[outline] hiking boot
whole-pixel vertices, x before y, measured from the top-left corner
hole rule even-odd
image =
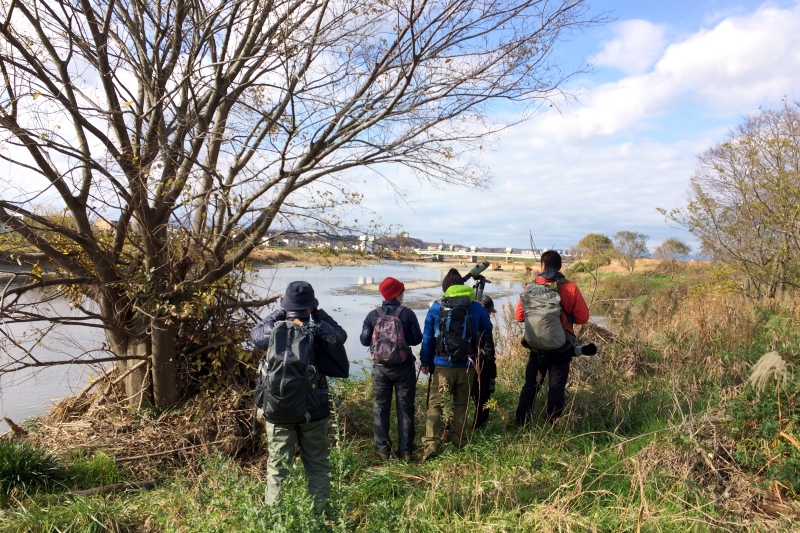
[[[378,457],[382,460],[385,461],[389,461],[392,457],[390,453],[386,452],[377,452]]]
[[[427,461],[431,460],[437,457],[439,454],[438,450],[426,450],[422,457],[422,461],[423,463]]]
[[[398,456],[401,461],[407,462],[411,461],[412,457],[411,453],[402,453],[398,454]]]

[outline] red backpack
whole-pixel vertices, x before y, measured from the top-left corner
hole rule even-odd
[[[410,355],[410,350],[406,343],[402,323],[399,316],[405,308],[399,305],[393,314],[387,314],[382,307],[377,307],[378,318],[373,329],[371,348],[372,356],[375,363],[386,365],[398,365],[406,362]]]

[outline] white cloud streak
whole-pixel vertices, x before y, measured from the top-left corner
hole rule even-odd
[[[578,89],[584,94],[577,105],[560,113],[549,112],[504,133],[497,151],[484,156],[494,170],[495,184],[489,194],[460,189],[441,191],[426,186],[412,204],[414,211],[387,204],[383,216],[402,223],[411,235],[434,241],[441,239],[465,244],[525,247],[530,229],[538,246],[568,247],[590,231],[612,235],[619,230],[633,230],[651,236],[651,249],[673,235],[691,243],[692,236],[679,229],[669,227],[656,209],[685,206],[689,178],[695,168],[697,155],[725,137],[727,131],[760,106],[776,106],[783,97],[800,98],[795,92],[800,85],[800,2],[783,9],[766,5],[747,15],[732,16],[666,44],[667,29],[643,20],[623,21],[615,26],[615,38],[603,44],[595,59],[600,63],[623,70],[626,74],[615,81]]]
[[[613,67],[631,75],[645,73],[661,55],[666,44],[664,27],[644,20],[629,20],[614,24],[613,30],[616,34],[615,38],[605,43],[603,48],[597,55],[592,58],[592,63],[598,66]]]

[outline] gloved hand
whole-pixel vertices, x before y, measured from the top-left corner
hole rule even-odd
[[[328,322],[311,320],[306,324],[313,334],[319,338],[328,342],[335,343],[336,341],[336,337],[334,328]]]
[[[594,343],[590,343],[585,345],[584,344],[582,351],[584,355],[596,355],[597,353],[597,348],[595,344]]]

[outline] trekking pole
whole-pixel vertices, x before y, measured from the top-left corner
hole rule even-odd
[[[428,374],[427,394],[426,397],[426,412],[429,408],[429,402],[433,370],[430,370]]]
[[[258,407],[255,407],[253,414],[253,422],[251,432],[252,438],[256,439],[260,436],[261,432],[261,426],[258,414]]]

